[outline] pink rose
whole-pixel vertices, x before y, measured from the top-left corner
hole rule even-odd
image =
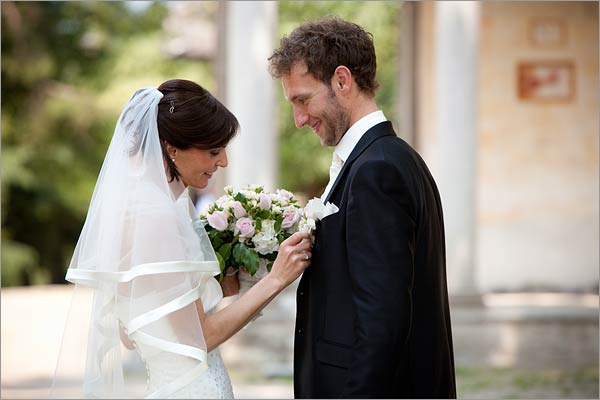
[[[259,198],[259,207],[266,210],[270,209],[271,205],[271,197],[263,193],[260,193]]]
[[[232,207],[233,205],[234,217],[238,219],[247,215],[247,213],[240,201],[234,201]]]
[[[289,200],[293,198],[293,194],[290,192],[286,190],[282,189],[278,189],[276,193],[281,197],[287,200]]]
[[[283,215],[283,221],[281,227],[284,229],[288,229],[290,228],[299,220],[300,216],[297,210],[293,209],[291,210],[286,210]]]
[[[236,229],[240,234],[240,238],[246,238],[250,237],[254,234],[255,230],[253,222],[248,218],[240,218],[236,223]]]
[[[228,217],[226,213],[222,211],[215,211],[211,214],[207,214],[207,220],[210,226],[219,231],[223,231],[227,229],[228,225]]]

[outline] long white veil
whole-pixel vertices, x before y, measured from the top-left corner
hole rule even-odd
[[[206,346],[195,303],[200,298],[207,312],[222,299],[221,287],[214,278],[220,271],[217,259],[202,225],[194,222],[194,209],[181,182],[168,182],[157,127],[158,105],[163,95],[155,88],[142,88],[132,96],[119,118],[93,194],[87,217],[66,276],[67,280],[74,283],[76,296],[86,292],[93,295],[88,303],[74,297],[66,327],[56,372],[52,395],[61,398],[121,398],[141,395],[132,382],[143,382],[142,395],[151,398],[165,398],[206,371]],[[149,364],[152,360],[166,355],[180,357],[190,365],[187,371],[161,387],[146,387],[144,378],[128,372],[128,367],[139,354],[138,362]],[[87,323],[84,318],[90,321],[82,339],[81,327]],[[82,344],[84,351],[77,350],[76,341],[88,341]],[[65,382],[71,383],[66,391]],[[129,349],[124,344],[136,346]]]

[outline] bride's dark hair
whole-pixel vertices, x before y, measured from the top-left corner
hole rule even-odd
[[[161,84],[157,89],[164,95],[158,105],[158,115],[157,119],[158,131],[163,153],[168,166],[171,180],[175,179],[179,180],[179,174],[174,163],[168,155],[166,147],[166,143],[183,150],[193,147],[206,150],[225,147],[238,131],[239,124],[235,116],[218,100],[208,91],[192,81],[177,79],[173,79]]]

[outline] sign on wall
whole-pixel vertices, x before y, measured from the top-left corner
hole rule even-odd
[[[569,102],[574,98],[575,92],[575,75],[573,62],[567,61],[535,61],[533,62],[523,62],[518,64],[518,94],[520,99],[529,101],[550,102]]]

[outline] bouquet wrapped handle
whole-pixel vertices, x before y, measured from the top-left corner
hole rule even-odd
[[[240,296],[247,292],[249,289],[261,279],[268,274],[267,265],[269,261],[260,257],[259,263],[259,267],[255,274],[251,275],[244,267],[239,269],[238,277],[240,284],[240,289],[239,294]]]
[[[239,296],[241,296],[245,293],[254,285],[269,273],[266,267],[269,261],[261,258],[259,262],[259,267],[255,274],[251,275],[245,268],[240,268],[238,273],[238,277],[240,285]],[[262,312],[260,312],[251,320],[253,321],[262,316]]]

